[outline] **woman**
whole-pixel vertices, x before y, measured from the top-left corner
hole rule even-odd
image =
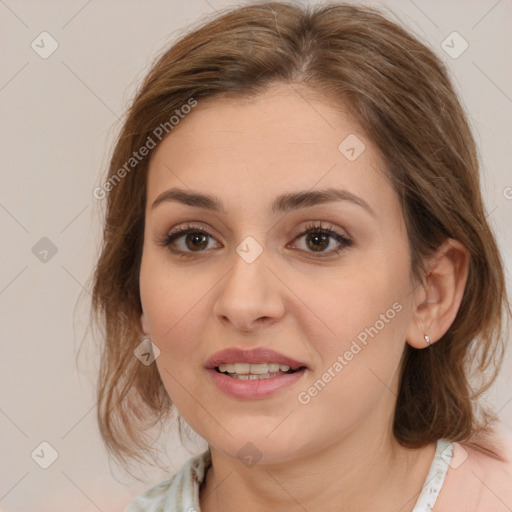
[[[475,144],[462,109],[441,62],[422,43],[372,9],[338,4],[308,9],[279,2],[245,6],[223,14],[179,40],[153,66],[137,94],[116,145],[104,189],[108,194],[103,247],[95,273],[94,308],[106,332],[98,395],[100,428],[107,446],[122,461],[151,454],[151,427],[167,419],[172,405],[210,448],[190,461],[178,473],[134,501],[127,511],[331,510],[336,511],[503,511],[512,509],[510,444],[496,429],[491,412],[480,406],[477,398],[495,379],[503,353],[502,321],[509,316],[501,259],[485,217],[480,190]]]

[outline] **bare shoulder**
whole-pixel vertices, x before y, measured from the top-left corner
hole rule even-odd
[[[460,444],[453,443],[453,454],[444,484],[435,507],[435,512],[485,512],[510,512],[512,508],[512,431],[503,425],[499,425],[489,436]]]

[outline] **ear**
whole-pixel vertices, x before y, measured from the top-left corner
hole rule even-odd
[[[410,346],[421,349],[429,346],[425,339],[428,335],[431,344],[439,340],[447,331],[455,319],[461,303],[467,280],[469,264],[469,254],[464,245],[453,239],[447,239],[439,248],[436,253],[427,263],[425,267],[428,273],[423,283],[418,287],[412,320],[407,332],[407,341]]]
[[[144,311],[141,315],[140,319],[141,321],[141,327],[144,334],[147,338],[150,338],[150,332],[149,323],[144,313]]]

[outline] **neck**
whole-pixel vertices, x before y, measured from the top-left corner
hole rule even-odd
[[[390,432],[377,436],[356,429],[337,443],[319,451],[277,464],[246,466],[239,461],[211,447],[212,465],[209,470],[200,497],[201,512],[228,512],[242,510],[249,512],[261,512],[275,509],[291,511],[318,510],[344,512],[356,510],[363,512],[378,510],[382,512],[411,512],[427,475],[434,455],[435,444],[416,450],[410,450],[399,445]]]

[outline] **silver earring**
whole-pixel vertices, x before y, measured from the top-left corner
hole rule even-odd
[[[430,339],[428,335],[426,335],[424,336],[425,342],[429,345],[430,343]]]

